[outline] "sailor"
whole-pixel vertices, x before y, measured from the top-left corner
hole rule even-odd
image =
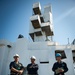
[[[60,53],[58,53],[57,52],[56,57],[57,62],[55,62],[52,68],[53,72],[54,70],[54,75],[65,75],[65,74],[68,70],[67,64],[65,62],[61,61],[61,57],[62,57]]]
[[[23,66],[19,61],[19,56],[20,55],[16,54],[13,56],[14,60],[14,61],[10,63],[9,68],[10,66],[10,75],[22,75],[23,71],[24,71],[24,67]]]
[[[38,71],[37,73],[38,69],[38,64],[35,63],[36,58],[37,57],[33,56],[29,59],[31,59],[31,63],[27,65],[27,67],[28,75],[38,75]]]

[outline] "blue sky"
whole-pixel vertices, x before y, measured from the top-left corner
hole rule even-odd
[[[32,16],[32,4],[36,2],[40,2],[42,8],[42,12],[43,10],[45,5],[49,4],[50,2],[52,6],[53,21],[54,31],[54,35],[53,40],[59,42],[61,44],[67,44],[67,38],[69,38],[70,42],[70,44],[73,40],[74,38],[75,40],[75,0],[0,0],[0,39],[4,39],[8,40],[12,42],[15,42],[19,34],[25,35],[23,36],[28,39],[29,39],[29,26],[30,16]]]

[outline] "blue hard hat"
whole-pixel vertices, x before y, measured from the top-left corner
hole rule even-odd
[[[56,57],[61,57],[61,54],[60,53],[56,53]]]

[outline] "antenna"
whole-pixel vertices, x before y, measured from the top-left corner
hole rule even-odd
[[[67,38],[68,40],[68,44],[71,44],[69,42],[69,38]]]

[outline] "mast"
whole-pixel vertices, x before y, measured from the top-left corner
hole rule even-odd
[[[52,12],[51,5],[47,5],[44,7],[44,11],[43,15],[41,11],[41,7],[40,3],[34,3],[33,6],[32,11],[33,9],[34,16],[33,14],[30,18],[30,25],[29,34],[32,39],[34,42],[39,41],[46,41],[46,40],[48,37],[49,36],[53,37],[52,36],[54,35],[53,28],[52,14]]]

